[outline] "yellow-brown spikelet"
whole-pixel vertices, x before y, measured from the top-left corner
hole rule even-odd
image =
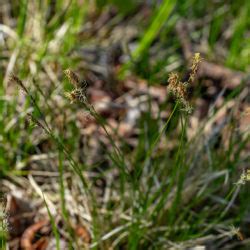
[[[70,82],[71,82],[74,87],[74,89],[70,92],[65,93],[65,95],[69,100],[70,98],[71,103],[74,102],[78,102],[76,101],[87,104],[86,83],[87,82],[84,82],[80,81],[79,77],[72,71],[69,69],[68,69],[64,71],[64,72]]]
[[[79,102],[86,103],[87,100],[86,95],[85,89],[81,88],[76,88],[74,89],[70,92],[66,92],[65,95],[71,102],[71,103],[79,101]]]
[[[81,87],[81,82],[79,78],[72,70],[68,69],[67,69],[65,70],[64,71],[64,72],[70,82],[75,88],[77,88]]]
[[[186,99],[187,91],[185,84],[180,81],[179,79],[179,75],[176,73],[170,73],[168,80],[169,85],[168,86],[169,90],[172,92],[175,97],[183,101],[184,100]]]
[[[200,57],[200,53],[195,53],[192,59],[191,71],[188,81],[189,84],[193,83],[197,74],[199,64],[202,60],[201,55]]]
[[[170,73],[168,80],[168,88],[173,94],[180,102],[184,108],[184,110],[188,112],[189,113],[191,112],[192,108],[188,102],[187,99],[187,86],[193,82],[197,73],[199,64],[201,61],[200,53],[195,53],[195,54],[192,60],[191,70],[188,81],[186,82],[182,82],[180,79],[179,75],[176,73]]]
[[[175,89],[176,87],[179,83],[179,75],[176,73],[172,73],[174,72],[170,73],[168,80],[169,86],[171,89]]]
[[[9,78],[9,82],[13,82],[17,84],[26,94],[28,94],[28,90],[27,89],[24,85],[22,81],[16,76],[13,74],[11,74]]]

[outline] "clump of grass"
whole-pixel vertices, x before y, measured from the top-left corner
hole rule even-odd
[[[152,237],[161,246],[160,239],[154,232],[151,236],[152,231],[157,232],[162,226],[166,227],[165,237],[172,237],[174,241],[185,241],[185,235],[178,236],[186,226],[188,237],[192,236],[190,226],[178,219],[178,214],[186,204],[190,203],[180,218],[187,219],[187,224],[192,224],[195,219],[193,212],[197,206],[201,206],[205,200],[209,200],[209,195],[213,195],[213,188],[200,197],[196,194],[202,185],[210,185],[203,182],[207,173],[202,174],[201,167],[194,156],[190,156],[190,145],[186,138],[188,120],[189,116],[179,110],[179,102],[182,109],[190,110],[187,98],[187,86],[194,82],[200,60],[200,56],[196,54],[193,59],[190,76],[186,83],[181,82],[179,75],[175,73],[170,74],[168,87],[176,97],[176,103],[166,123],[149,144],[148,149],[139,161],[131,161],[118,146],[107,129],[108,123],[95,110],[88,99],[86,85],[72,70],[66,70],[65,73],[74,89],[66,94],[70,101],[77,104],[93,116],[97,124],[103,128],[112,147],[112,153],[107,148],[106,152],[109,157],[110,166],[108,170],[114,180],[109,188],[116,193],[115,196],[105,201],[105,212],[101,208],[102,201],[97,201],[95,195],[91,195],[93,188],[88,179],[86,184],[88,201],[94,204],[91,209],[93,221],[93,241],[92,246],[119,245],[124,244],[130,248],[147,247],[151,245],[148,237]],[[42,122],[31,113],[31,120],[44,130],[57,145],[60,153],[69,160],[74,171],[81,179],[82,171],[78,164],[69,153],[61,138],[47,125],[41,116]],[[175,120],[182,126],[174,131],[179,133],[177,148],[173,148],[173,157],[158,155],[157,145],[163,137],[171,132],[171,123]],[[215,214],[209,213],[212,218],[207,228],[212,228],[225,217],[228,210],[222,206],[220,212]],[[64,198],[65,194],[62,174],[60,165],[60,183],[63,211],[66,222],[70,219],[66,210]],[[15,81],[33,101],[33,96],[20,79],[12,76],[11,81]],[[124,223],[120,218],[112,218],[111,214],[119,212],[129,218],[129,223]],[[97,230],[102,220],[109,222],[105,230]],[[197,172],[204,177],[198,178],[190,174],[195,165]],[[202,230],[200,225],[194,224],[194,234]],[[206,220],[208,213],[205,208],[201,220]],[[235,189],[225,198],[231,205],[230,199]],[[125,237],[118,240],[113,239],[116,234]],[[102,211],[104,218],[100,219],[99,212]],[[34,99],[34,108],[39,108]],[[195,196],[194,200],[190,202],[191,196]],[[114,175],[118,167],[119,174]],[[113,210],[114,203],[118,210]],[[136,166],[132,170],[128,166]],[[105,172],[101,177],[106,178]],[[204,153],[200,152],[201,159]],[[170,246],[165,242],[165,246]],[[213,178],[217,179],[216,174]],[[216,173],[210,173],[212,176]],[[205,160],[201,161],[206,164]]]
[[[71,195],[77,204],[78,215],[80,219],[84,208],[83,203],[90,204],[89,222],[93,240],[91,247],[106,249],[126,248],[131,249],[186,249],[208,241],[214,244],[228,241],[228,236],[239,235],[241,224],[248,212],[249,196],[246,183],[247,175],[241,176],[239,185],[233,185],[234,180],[238,178],[239,168],[247,163],[244,150],[247,140],[240,141],[232,128],[229,148],[223,145],[219,148],[206,138],[203,130],[197,135],[199,143],[188,140],[187,129],[190,116],[180,110],[180,107],[189,113],[192,109],[187,97],[189,86],[194,82],[200,60],[199,53],[194,56],[188,81],[183,83],[179,74],[171,73],[168,80],[170,89],[176,98],[176,103],[164,122],[160,117],[153,120],[150,107],[141,118],[138,125],[139,133],[136,146],[126,151],[116,145],[120,145],[107,130],[108,123],[93,107],[88,99],[86,85],[73,71],[67,70],[64,72],[73,86],[73,90],[65,94],[75,104],[66,106],[73,119],[64,121],[65,133],[59,133],[53,122],[57,107],[52,101],[52,109],[44,108],[54,97],[54,87],[60,95],[62,86],[61,81],[48,91],[51,95],[45,101],[39,87],[49,80],[48,74],[53,81],[58,83],[58,63],[64,68],[69,66],[77,68],[80,64],[75,64],[73,56],[68,56],[68,52],[83,44],[77,33],[82,27],[83,8],[79,8],[78,1],[72,1],[71,6],[62,1],[57,1],[55,13],[50,22],[43,27],[43,18],[39,19],[39,25],[44,31],[44,38],[30,39],[28,33],[34,34],[26,27],[32,17],[25,12],[32,6],[43,17],[48,5],[34,2],[24,1],[18,22],[17,33],[22,42],[17,48],[18,54],[14,53],[10,61],[10,71],[15,67],[22,77],[31,74],[37,78],[37,85],[34,92],[15,76],[10,77],[25,92],[28,107],[32,107],[29,119],[45,132],[47,141],[55,144],[60,160],[49,162],[53,167],[58,164],[60,175],[59,186],[56,179],[52,179],[51,190],[48,191],[48,185],[42,186],[55,200],[60,196],[61,209],[58,207],[58,214],[68,226],[63,228],[71,234],[72,228],[70,222],[75,213],[67,199]],[[164,42],[160,54],[169,46],[169,59],[160,65],[166,74],[173,70],[164,68],[173,63],[174,70],[180,66],[176,50],[176,42],[174,36],[168,36],[175,21],[182,15],[190,15],[189,8],[199,18],[201,8],[206,14],[211,4],[201,0],[198,5],[192,2],[164,1],[160,6],[147,31],[142,34],[139,46],[131,55],[136,61],[145,54],[156,44]],[[43,153],[38,145],[33,145],[32,130],[26,131],[25,121],[16,117],[17,103],[2,100],[4,113],[10,119],[17,119],[17,126],[9,131],[4,130],[6,122],[1,118],[1,145],[4,149],[0,148],[1,155],[9,157],[0,157],[1,162],[6,170],[4,174],[13,174],[10,169],[17,160],[22,159],[26,167],[30,154]],[[82,109],[95,118],[96,124],[105,130],[111,149],[102,145],[101,161],[90,166],[78,160],[76,150],[82,154],[83,148],[78,149],[79,133],[74,114]],[[237,38],[230,61],[232,66],[239,60],[242,64],[240,68],[246,68],[242,55],[236,60],[231,60],[238,52],[238,45],[241,40]],[[170,23],[166,22],[175,5],[178,13],[174,13]],[[95,180],[105,182],[102,188],[95,187]],[[95,194],[101,191],[105,194],[96,200]],[[221,6],[229,15],[226,2]],[[33,151],[27,150],[28,138]],[[67,237],[75,247],[74,237]],[[229,99],[238,102],[237,94]],[[245,25],[240,25],[242,37]],[[232,224],[237,225],[237,229],[229,228]],[[53,231],[56,232],[56,225],[52,222]],[[150,77],[157,79],[157,72]],[[238,30],[236,25],[234,32],[236,37]],[[88,158],[96,157],[88,152]],[[54,233],[57,240],[61,235]],[[212,139],[218,139],[220,132]],[[242,10],[248,4],[246,0]],[[167,110],[172,105],[166,104]],[[11,139],[11,147],[7,147]],[[225,16],[221,13],[220,20]],[[96,141],[100,139],[92,136]],[[209,17],[215,20],[216,16]]]

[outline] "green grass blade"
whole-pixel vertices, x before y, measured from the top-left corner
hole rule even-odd
[[[138,47],[134,52],[132,55],[135,60],[146,50],[148,49],[148,48],[159,33],[161,28],[162,28],[166,21],[169,17],[175,5],[176,1],[177,0],[165,0],[159,8],[156,15],[147,31],[145,33],[140,42]]]
[[[20,4],[20,13],[18,19],[17,32],[20,38],[22,37],[24,33],[25,27],[27,16],[27,14],[28,0],[22,0]]]

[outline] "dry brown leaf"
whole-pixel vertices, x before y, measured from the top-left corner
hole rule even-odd
[[[46,249],[46,247],[48,243],[47,238],[41,238],[40,241],[36,242],[37,243],[32,243],[36,234],[45,226],[49,223],[48,222],[47,220],[41,220],[27,228],[24,232],[21,238],[21,248],[25,250],[36,250],[40,249],[41,250]]]
[[[75,230],[75,232],[77,236],[82,238],[85,244],[86,243],[88,244],[91,243],[91,236],[89,232],[86,227],[82,225],[78,225]]]

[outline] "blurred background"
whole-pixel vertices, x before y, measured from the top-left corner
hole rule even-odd
[[[195,249],[250,249],[250,223],[249,168],[250,148],[249,135],[250,113],[249,101],[250,71],[250,2],[246,0],[231,1],[211,0],[148,0],[144,1],[128,0],[0,0],[0,111],[0,249]]]

